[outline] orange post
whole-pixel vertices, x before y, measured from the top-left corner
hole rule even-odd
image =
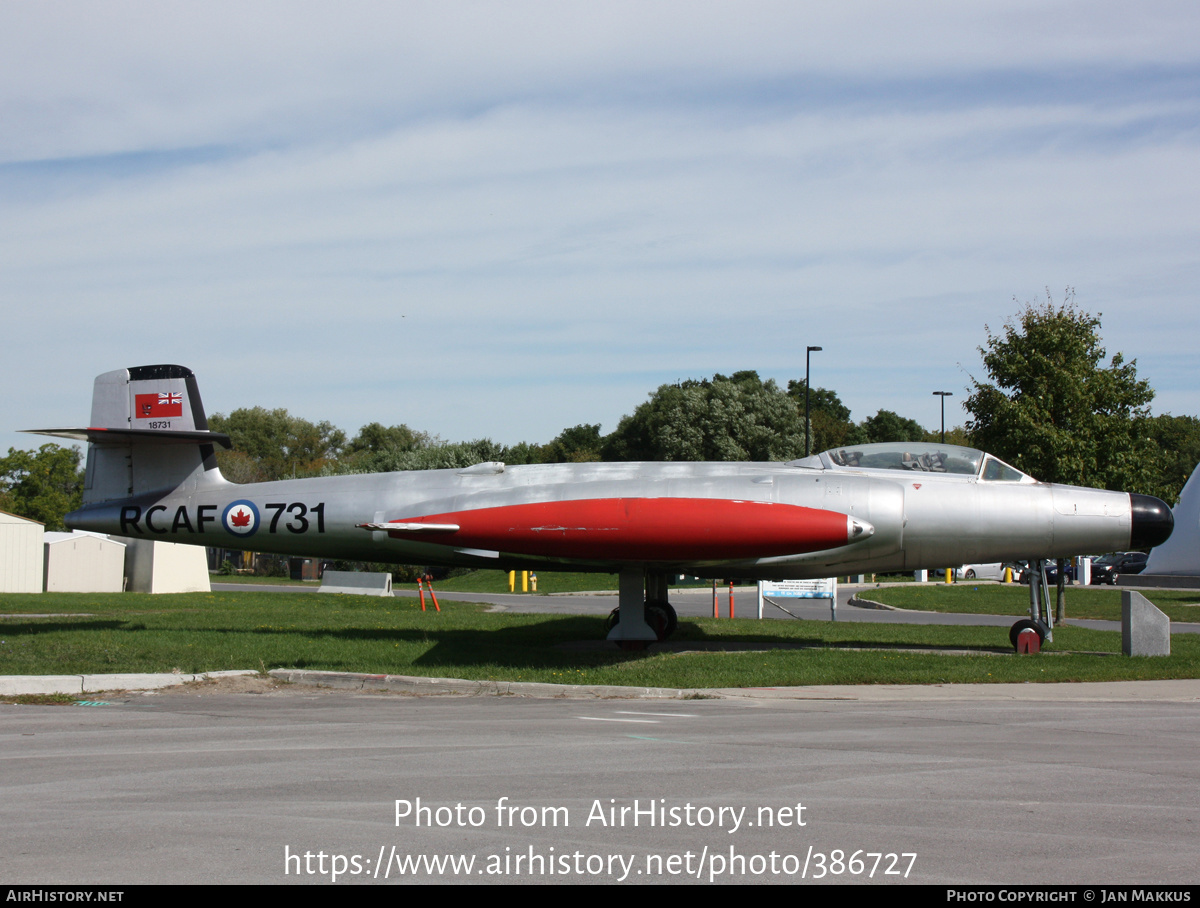
[[[432,586],[432,576],[428,573],[425,577],[425,581],[427,582],[430,595],[436,611],[440,613],[440,607],[437,600],[436,595]]]
[[[717,590],[717,582],[715,577],[712,582],[713,618],[719,618],[719,610]]]
[[[729,583],[729,618],[734,618],[734,584],[732,580]]]
[[[422,578],[418,578],[418,588],[420,600],[421,608],[422,612],[426,611],[425,599],[424,594],[424,589],[422,581]]]

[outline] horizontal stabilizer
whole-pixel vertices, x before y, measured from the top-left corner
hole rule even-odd
[[[88,427],[84,428],[68,428],[20,430],[27,433],[59,437],[98,444],[215,444],[227,449],[233,448],[229,435],[203,430],[164,430]]]

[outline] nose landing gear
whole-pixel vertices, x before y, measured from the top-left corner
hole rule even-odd
[[[1037,652],[1046,641],[1053,641],[1049,607],[1049,587],[1045,572],[1045,561],[1033,559],[1030,563],[1030,618],[1022,619],[1014,623],[1009,632],[1010,641],[1016,651],[1021,653],[1020,636],[1023,631],[1032,630],[1037,634],[1038,640]]]

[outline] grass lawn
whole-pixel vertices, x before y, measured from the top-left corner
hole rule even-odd
[[[1200,635],[1175,635],[1170,658],[1119,657],[1120,634],[1069,627],[1055,630],[1055,641],[1041,656],[1015,657],[1007,647],[1007,632],[998,628],[740,620],[682,619],[674,641],[764,644],[764,652],[623,653],[614,649],[574,649],[559,645],[603,639],[603,608],[594,616],[491,614],[472,604],[443,602],[443,612],[424,612],[408,600],[261,592],[170,595],[118,594],[0,595],[0,623],[0,675],[298,668],[467,678],[670,687],[761,687],[816,684],[1086,681],[1200,677]],[[21,614],[63,614],[60,618],[21,618]]]
[[[1027,616],[1029,609],[1029,587],[1016,584],[1008,584],[959,582],[952,585],[888,587],[860,590],[859,597],[905,609],[953,613]],[[1066,616],[1068,620],[1074,618],[1121,620],[1121,590],[1091,586],[1068,586],[1066,590]],[[1195,591],[1151,590],[1142,593],[1174,622],[1200,622],[1200,594]],[[1055,592],[1051,589],[1051,603],[1053,607]]]

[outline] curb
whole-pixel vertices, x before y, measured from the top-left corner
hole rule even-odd
[[[149,690],[170,687],[194,682],[235,676],[256,675],[261,673],[251,670],[230,670],[198,674],[136,674],[130,673],[112,674],[13,676],[0,677],[0,694],[7,695],[38,694],[73,694],[117,690]]]
[[[594,685],[561,685],[538,682],[498,681],[481,681],[413,676],[277,669],[267,673],[273,678],[291,683],[330,688],[401,693],[424,696],[450,695],[459,696],[511,696],[553,699],[687,699],[716,698],[722,696],[713,691],[690,689],[646,688]]]
[[[806,687],[685,689],[584,685],[558,685],[539,682],[481,681],[430,677],[277,669],[267,673],[276,680],[319,688],[429,696],[490,697],[495,696],[569,700],[694,700],[698,699],[759,700],[830,700],[872,702],[972,701],[1123,702],[1200,702],[1200,679],[1106,682],[1059,683],[904,685],[815,685]],[[120,690],[152,690],[195,682],[262,674],[253,670],[235,670],[196,674],[127,674],[0,677],[0,694],[73,694]]]

